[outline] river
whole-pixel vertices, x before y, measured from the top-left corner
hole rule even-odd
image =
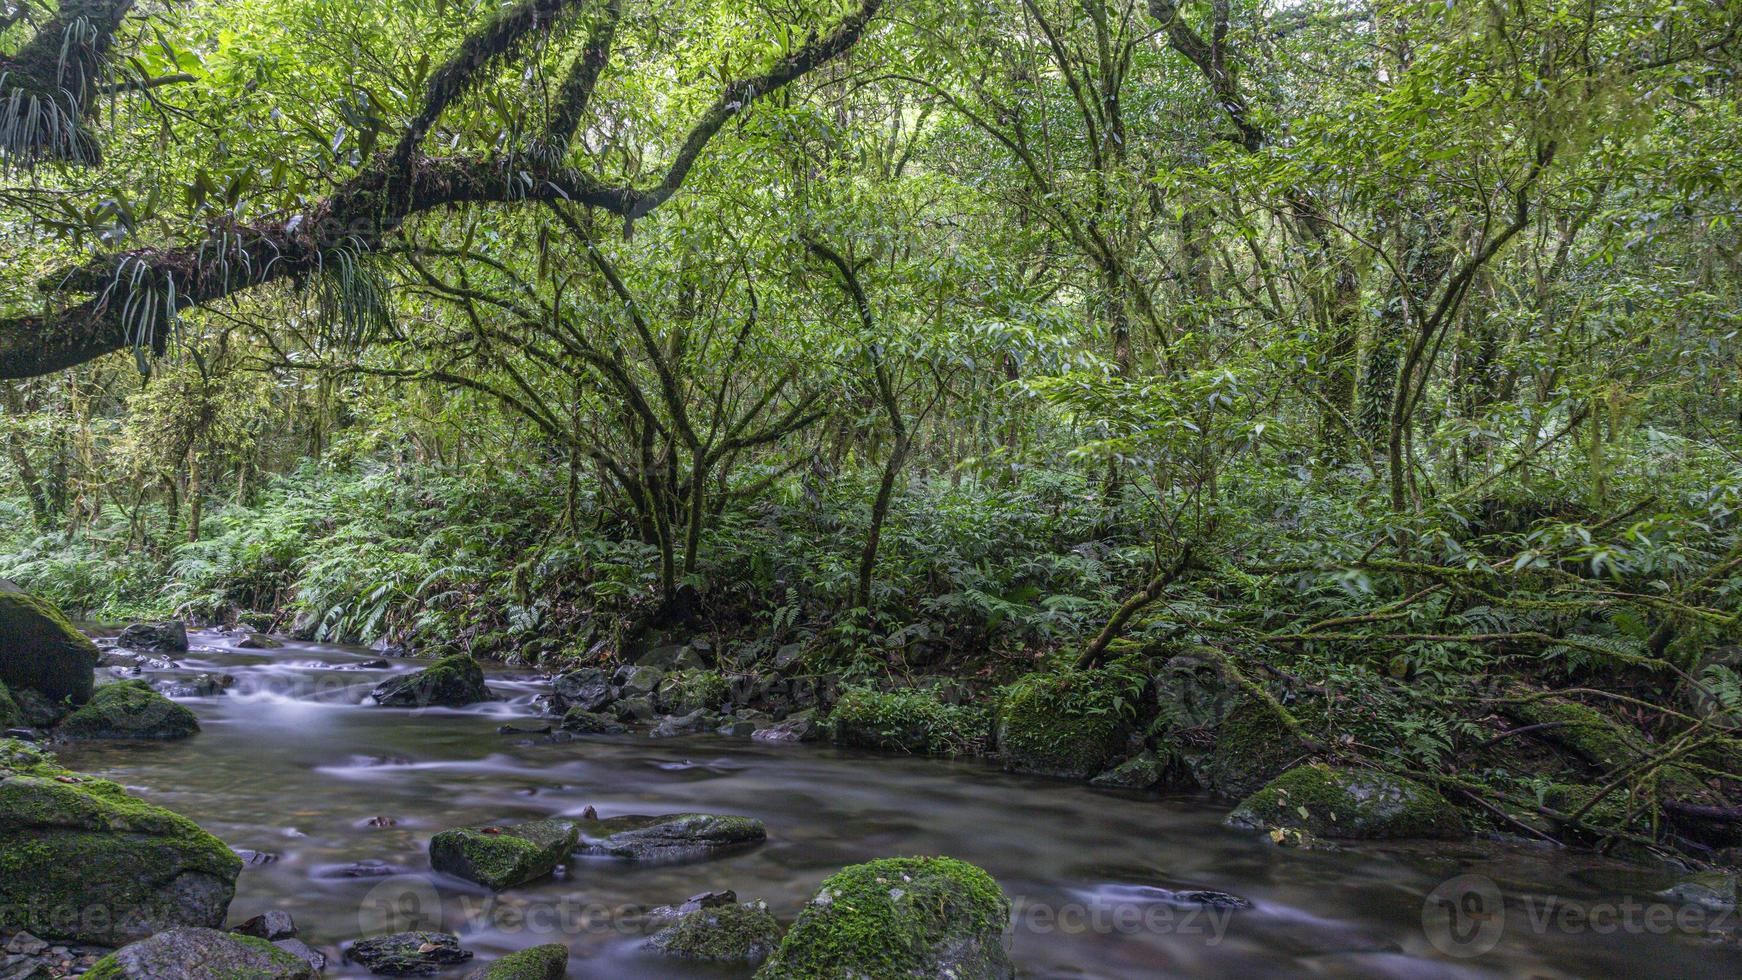
[[[654,740],[642,735],[565,739],[496,734],[500,725],[546,726],[533,699],[548,687],[535,673],[493,670],[489,681],[500,701],[464,709],[395,710],[366,701],[374,684],[417,663],[359,669],[379,654],[354,648],[287,641],[279,651],[237,650],[229,637],[199,632],[172,674],[223,673],[237,680],[229,694],[184,700],[200,717],[203,733],[179,743],[90,743],[60,748],[66,765],[108,777],[195,820],[248,857],[231,910],[233,923],[273,907],[291,912],[305,941],[329,954],[328,976],[366,976],[338,958],[341,945],[366,933],[441,924],[485,960],[526,946],[561,940],[572,947],[571,977],[729,977],[749,974],[691,967],[640,949],[653,925],[636,911],[718,888],[767,902],[777,917],[790,922],[824,877],[847,864],[884,856],[949,855],[986,867],[1016,904],[1011,953],[1023,977],[1286,976],[1733,976],[1742,974],[1742,946],[1704,934],[1721,916],[1652,898],[1670,879],[1597,857],[1520,844],[1347,845],[1325,851],[1290,848],[1220,826],[1226,809],[1203,797],[1137,797],[1003,773],[991,764],[903,758],[709,736]],[[474,886],[429,872],[427,840],[443,828],[579,814],[590,805],[601,815],[701,811],[751,815],[765,822],[770,839],[761,846],[701,863],[644,867],[607,860],[577,859],[563,876],[491,897]],[[1424,902],[1444,882],[1466,875],[1456,890],[1497,888],[1507,904],[1504,921],[1463,920],[1457,936],[1424,927]],[[1184,899],[1197,889],[1229,893],[1251,904],[1237,910]]]

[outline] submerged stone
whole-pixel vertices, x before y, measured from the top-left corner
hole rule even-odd
[[[76,704],[83,704],[92,695],[98,651],[93,642],[73,628],[59,609],[52,602],[23,592],[0,590],[0,636],[5,640],[0,646],[0,680],[16,695],[22,690],[33,690],[52,702],[70,701]]]
[[[621,734],[628,731],[627,726],[605,715],[596,712],[585,710],[577,706],[569,710],[562,719],[561,725],[562,731],[580,734]]]
[[[0,740],[0,930],[24,929],[41,936],[116,947],[177,926],[221,927],[243,862],[229,848],[184,817],[133,798],[115,783],[67,771],[38,748],[12,740]]]
[[[681,813],[656,816],[628,815],[599,820],[580,821],[580,842],[577,850],[581,853],[643,861],[667,862],[702,858],[726,850],[754,845],[766,840],[766,830],[760,821],[748,817],[694,813]]]
[[[107,684],[98,689],[88,703],[65,718],[54,731],[58,737],[76,740],[109,739],[141,739],[174,740],[188,737],[201,731],[198,719],[190,709],[172,701],[156,691],[144,679]]]
[[[961,861],[942,857],[880,860],[848,867],[827,879],[757,975],[758,980],[835,980],[839,978],[933,978],[955,980],[1007,980],[1015,975],[1003,943],[1012,908],[996,881],[981,869]]]
[[[573,822],[562,820],[544,820],[503,827],[449,830],[435,835],[428,847],[432,866],[436,870],[469,880],[499,891],[547,876],[565,861],[577,842],[577,827]]]
[[[1458,839],[1468,834],[1459,812],[1434,789],[1407,778],[1371,770],[1343,769],[1315,763],[1291,769],[1246,799],[1227,818],[1228,825],[1244,829],[1299,828],[1319,837],[1361,839],[1402,838]]]

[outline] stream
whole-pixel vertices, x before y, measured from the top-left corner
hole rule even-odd
[[[305,941],[329,955],[328,976],[367,976],[339,959],[340,946],[362,935],[415,927],[453,930],[479,958],[452,977],[503,953],[550,941],[570,944],[572,977],[743,977],[749,974],[678,963],[639,948],[656,925],[638,911],[718,888],[767,902],[777,918],[790,923],[824,877],[843,866],[878,857],[943,854],[981,865],[996,877],[1017,907],[1011,954],[1023,977],[1282,976],[1734,976],[1742,973],[1742,944],[1707,934],[1701,925],[1727,925],[1716,912],[1674,905],[1627,914],[1626,896],[1647,902],[1673,879],[1596,857],[1523,844],[1366,844],[1303,851],[1220,826],[1225,809],[1205,798],[1117,795],[1074,784],[1010,775],[983,761],[950,762],[846,752],[812,744],[771,744],[711,735],[659,740],[641,734],[568,739],[496,733],[500,725],[550,725],[533,700],[549,686],[534,673],[494,670],[489,681],[500,701],[461,709],[396,710],[374,706],[367,693],[384,678],[422,665],[397,659],[386,669],[359,669],[380,654],[355,648],[289,641],[272,651],[235,650],[236,638],[201,631],[174,668],[146,675],[229,674],[236,684],[223,696],[182,700],[199,715],[204,732],[179,743],[87,743],[57,747],[67,766],[114,779],[149,800],[187,815],[245,855],[231,923],[276,907],[292,913]],[[581,858],[563,875],[492,897],[471,884],[429,872],[426,843],[440,829],[579,814],[590,805],[602,816],[689,811],[746,814],[767,824],[766,844],[701,863],[647,866]],[[1442,954],[1423,927],[1423,901],[1443,882],[1461,875],[1485,875],[1506,897],[1504,929],[1491,952],[1468,957]],[[1199,889],[1233,894],[1252,904],[1237,909],[1200,905],[1184,895]],[[1663,920],[1680,910],[1684,927]]]

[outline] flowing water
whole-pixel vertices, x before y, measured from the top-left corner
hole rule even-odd
[[[416,664],[361,668],[378,655],[352,648],[294,642],[271,652],[234,649],[226,636],[200,634],[170,674],[225,673],[237,681],[223,696],[187,699],[205,730],[180,743],[92,743],[60,750],[67,765],[111,778],[192,818],[248,857],[231,910],[234,922],[275,907],[292,913],[306,941],[329,954],[329,976],[361,975],[337,956],[342,944],[365,934],[436,925],[458,933],[480,962],[525,946],[560,941],[572,947],[571,977],[731,977],[750,972],[691,968],[640,949],[655,924],[639,912],[716,888],[767,901],[777,917],[790,922],[824,877],[842,866],[878,857],[943,854],[980,864],[995,876],[1016,904],[1011,955],[1024,977],[1281,976],[1689,976],[1742,974],[1742,946],[1706,932],[1720,917],[1692,907],[1628,911],[1627,896],[1648,902],[1669,880],[1583,855],[1495,843],[1349,846],[1330,851],[1287,848],[1220,826],[1224,810],[1204,798],[1125,797],[1072,784],[1008,775],[985,763],[911,759],[703,736],[657,741],[638,735],[557,741],[534,735],[498,735],[499,725],[544,726],[534,699],[547,686],[533,673],[492,672],[496,702],[458,710],[394,710],[366,700],[373,685]],[[492,897],[469,884],[429,872],[426,843],[439,829],[578,814],[590,805],[601,815],[702,811],[752,815],[767,824],[768,843],[702,863],[650,866],[581,858],[557,878]],[[1494,881],[1507,903],[1498,946],[1480,956],[1445,955],[1432,941],[1466,953],[1492,935],[1466,914],[1457,937],[1424,927],[1424,901],[1444,881],[1472,873]],[[1183,896],[1196,889],[1230,893],[1252,903],[1245,909],[1208,908]]]

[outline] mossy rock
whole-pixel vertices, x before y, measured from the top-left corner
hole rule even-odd
[[[1292,768],[1243,801],[1226,819],[1230,826],[1246,829],[1286,828],[1304,830],[1317,837],[1357,839],[1388,839],[1405,838],[1458,839],[1467,836],[1467,829],[1456,808],[1434,789],[1410,779],[1376,771],[1338,768],[1316,763]]]
[[[504,956],[467,974],[464,980],[560,980],[567,976],[570,951],[566,945],[555,943],[532,947]]]
[[[1619,723],[1595,708],[1571,700],[1538,698],[1529,700],[1503,701],[1497,706],[1500,713],[1516,724],[1549,726],[1533,732],[1534,736],[1571,754],[1595,769],[1607,772],[1636,763],[1655,749],[1635,727]],[[1668,795],[1678,798],[1698,797],[1704,789],[1698,777],[1684,767],[1672,765],[1659,770],[1656,781]]]
[[[22,742],[0,739],[0,930],[22,929],[43,937],[116,947],[177,926],[222,926],[243,863],[229,848],[184,817],[133,798],[115,783],[70,773],[39,749]]]
[[[1006,687],[996,717],[997,747],[1006,770],[1073,779],[1086,779],[1103,771],[1124,749],[1129,728],[1116,690],[1094,674],[1075,670],[1056,673],[1033,673]]]
[[[646,946],[668,956],[705,962],[757,965],[771,954],[781,939],[781,928],[762,901],[738,905],[731,904],[698,909],[685,914],[649,940]]]
[[[154,690],[143,679],[105,685],[98,689],[88,703],[65,718],[54,731],[58,737],[74,740],[119,739],[175,740],[188,737],[201,731],[198,719],[191,710],[170,700]]]
[[[442,657],[423,670],[386,680],[374,689],[372,696],[379,705],[393,707],[461,706],[492,700],[481,665],[471,655],[460,653]]]
[[[605,819],[579,821],[580,841],[576,849],[580,853],[639,861],[668,862],[705,858],[717,853],[761,843],[768,836],[761,822],[750,817],[694,813],[681,813],[656,816],[628,815]]]
[[[85,976],[93,980],[292,980],[315,980],[319,975],[309,962],[264,940],[205,928],[183,927],[170,930],[125,947],[98,961]]]
[[[718,673],[694,669],[678,671],[667,675],[658,683],[656,702],[659,710],[669,714],[686,715],[699,711],[715,711],[726,701],[730,693],[729,683]]]
[[[0,683],[0,730],[26,727],[28,723],[22,710],[13,699],[4,683]]]
[[[95,643],[76,630],[53,602],[22,592],[0,591],[0,672],[0,682],[12,689],[26,688],[39,692],[51,700],[82,704],[92,696],[98,653]]]
[[[1145,750],[1091,779],[1090,784],[1098,788],[1137,791],[1163,787],[1174,787],[1191,784],[1191,778],[1180,756],[1168,746],[1156,751]]]
[[[1250,696],[1229,714],[1215,730],[1213,743],[1207,750],[1186,752],[1186,761],[1198,783],[1225,798],[1240,799],[1250,795],[1303,759],[1307,751],[1267,703]],[[1313,707],[1294,707],[1295,717],[1304,725],[1319,717],[1318,708]]]
[[[827,879],[757,975],[758,980],[881,980],[912,977],[957,980],[1004,980],[1015,975],[1003,943],[1012,908],[996,881],[983,870],[952,858],[885,859],[848,867]]]
[[[499,891],[550,875],[573,852],[579,831],[572,821],[551,819],[497,828],[447,830],[434,836],[429,846],[431,865],[437,871],[454,875]]]
[[[910,688],[887,692],[868,687],[850,687],[843,692],[827,721],[837,745],[928,755],[963,755],[982,751],[988,737],[989,721],[984,711],[975,707],[943,704],[933,691]]]

